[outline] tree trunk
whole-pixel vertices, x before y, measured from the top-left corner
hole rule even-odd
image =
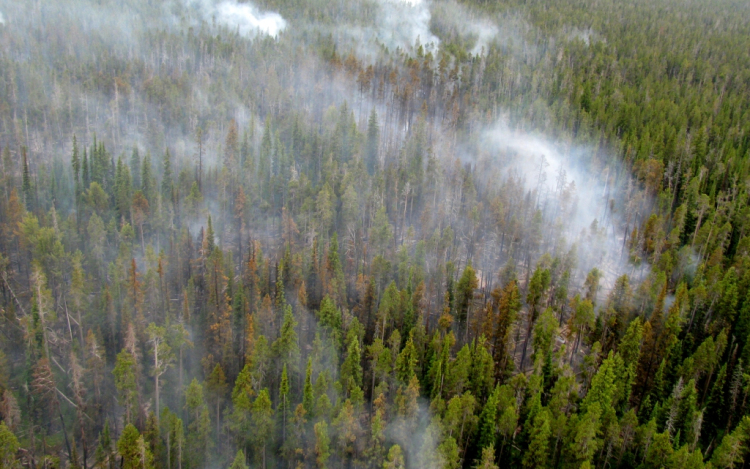
[[[217,427],[217,434],[216,432],[217,439],[217,443],[219,443],[220,433],[220,399],[217,397],[216,405],[217,409],[216,413]]]
[[[158,373],[155,377],[155,390],[156,410],[156,414],[157,422],[159,421],[160,415],[160,409],[159,380],[159,376]]]
[[[156,417],[158,423],[160,415],[159,398],[159,372],[155,370],[155,391],[156,413]],[[154,342],[154,368],[158,367],[158,350],[159,346],[158,342]]]
[[[143,231],[143,226],[142,222],[139,226],[140,230],[140,235],[142,247],[142,252],[145,258],[145,247]]]
[[[166,441],[167,447],[167,469],[171,469],[171,429],[167,431],[167,437]]]

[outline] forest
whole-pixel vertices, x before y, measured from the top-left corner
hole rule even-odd
[[[0,0],[0,469],[257,469],[742,468],[750,458],[750,261],[750,3],[731,0],[181,0]]]

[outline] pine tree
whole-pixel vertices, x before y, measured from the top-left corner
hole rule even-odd
[[[243,451],[239,449],[230,467],[230,469],[248,469],[248,467],[245,462],[245,456]]]
[[[297,322],[294,317],[291,305],[286,305],[284,309],[284,320],[277,340],[273,343],[272,348],[274,354],[283,366],[288,366],[293,372],[297,371],[299,364],[299,352],[298,337],[296,332]]]
[[[98,467],[105,469],[114,469],[115,465],[112,443],[109,427],[109,419],[106,419],[103,429],[99,436],[99,442],[95,454],[95,459]]]
[[[119,402],[125,409],[125,422],[130,423],[134,421],[138,402],[138,394],[136,378],[136,360],[129,350],[123,349],[117,356],[116,364],[112,372],[115,378],[115,385],[118,392]]]
[[[397,357],[395,367],[396,377],[399,383],[404,384],[408,384],[412,377],[416,375],[416,369],[418,361],[417,351],[414,345],[413,338],[410,336],[401,352]]]
[[[255,450],[256,458],[264,469],[267,464],[267,454],[268,448],[271,444],[274,431],[273,409],[269,393],[267,389],[263,389],[259,393],[253,405],[252,421],[253,425],[253,432],[251,438]]]
[[[644,467],[657,469],[656,468],[665,467],[667,464],[674,451],[670,437],[667,432],[655,434],[652,442],[649,446],[645,456]]]
[[[115,200],[115,207],[117,211],[118,219],[124,219],[130,216],[132,196],[132,183],[129,167],[123,163],[122,157],[119,157],[117,163],[115,177],[115,186],[114,190]]]
[[[745,416],[735,430],[730,433],[725,434],[719,445],[714,452],[711,461],[713,467],[720,468],[733,468],[738,463],[742,461],[746,450],[747,441],[750,436],[750,417]]]
[[[550,449],[549,440],[551,435],[550,416],[548,409],[542,409],[537,413],[532,422],[532,426],[529,430],[529,446],[523,457],[522,463],[524,467],[539,469],[543,469],[548,467]]]
[[[337,450],[336,452],[343,461],[355,461],[359,459],[362,433],[361,418],[351,399],[346,399],[341,406],[337,416],[333,420],[332,424],[334,432],[337,436],[335,440]]]
[[[159,379],[167,370],[175,358],[166,340],[166,329],[151,323],[148,327],[147,332],[151,346],[151,350],[153,357],[153,361],[152,374],[155,379],[155,391],[156,411],[155,415],[160,416],[160,402],[159,398],[160,388]]]
[[[230,431],[234,434],[237,446],[242,447],[246,446],[249,434],[251,433],[250,422],[252,407],[252,399],[255,395],[250,363],[245,365],[236,378],[232,393],[232,413],[229,422]]]
[[[215,361],[220,363],[227,369],[231,368],[231,355],[233,341],[231,323],[231,306],[229,294],[229,279],[225,273],[225,269],[223,252],[217,247],[213,246],[213,235],[209,217],[209,229],[206,236],[208,255],[206,265],[208,289],[208,319],[207,350],[210,356],[205,357],[204,366],[208,364],[208,369],[212,369]]]
[[[6,425],[4,421],[0,421],[0,468],[6,469],[14,469],[20,467],[20,465],[16,460],[16,454],[20,447],[19,443],[16,437]]]
[[[532,336],[533,327],[535,323],[543,302],[543,298],[550,283],[550,274],[549,269],[545,269],[540,265],[535,270],[529,282],[528,290],[526,300],[529,309],[527,317],[527,325],[526,336],[522,348],[521,369],[524,369],[525,363],[525,359],[527,355],[528,343]]]
[[[620,356],[614,354],[610,351],[608,357],[604,360],[591,381],[591,385],[585,397],[580,406],[582,412],[587,412],[590,406],[596,404],[600,406],[601,411],[605,414],[608,410],[617,405],[617,403],[614,399],[617,392],[617,370],[622,368],[622,360]]]
[[[146,446],[144,439],[132,424],[128,424],[124,429],[117,445],[118,451],[121,456],[121,469],[152,469],[152,453]]]
[[[504,377],[507,373],[508,366],[511,362],[507,348],[511,330],[514,323],[521,308],[520,294],[517,285],[515,281],[510,281],[500,292],[499,287],[492,291],[493,302],[492,309],[497,308],[497,314],[495,327],[494,331],[491,331],[493,339],[493,359],[495,363],[496,379]],[[488,329],[492,330],[491,323]]]
[[[437,448],[439,454],[442,459],[442,467],[445,469],[459,469],[461,466],[461,460],[458,445],[454,437],[448,436]]]
[[[388,453],[387,460],[383,464],[382,469],[405,469],[405,463],[403,454],[401,449],[399,445],[393,445],[390,449]]]
[[[330,456],[330,439],[328,435],[328,426],[325,420],[322,420],[314,425],[315,443],[316,467],[319,469],[323,469],[327,468],[327,463]]]
[[[474,469],[499,469],[499,466],[495,464],[495,450],[494,445],[489,445],[491,446],[484,447],[481,454],[481,458],[478,462]]]
[[[238,143],[238,133],[236,121],[232,119],[229,124],[229,129],[226,136],[223,163],[225,167],[229,170],[231,174],[237,171],[238,167],[239,152]]]
[[[373,175],[379,167],[378,155],[379,139],[379,127],[377,114],[374,108],[373,109],[368,120],[367,137],[365,151],[365,158],[367,170],[371,176]]]
[[[582,463],[586,461],[590,461],[598,449],[601,443],[598,439],[600,423],[601,408],[597,402],[589,405],[585,414],[582,415],[576,424],[570,450],[574,459],[578,462]]]
[[[25,209],[31,212],[35,212],[34,196],[32,189],[31,179],[27,155],[27,148],[23,145],[21,149],[22,155],[22,166],[23,170],[22,177],[22,190],[24,198]]]
[[[304,408],[308,415],[312,416],[314,401],[312,381],[312,359],[308,358],[306,370],[304,386],[303,391],[303,400],[302,404]]]
[[[159,417],[152,411],[148,415],[145,428],[142,435],[142,438],[148,450],[152,456],[156,454],[156,461],[154,461],[156,466],[160,466],[159,456],[164,452],[160,431]]]
[[[376,467],[380,465],[385,455],[385,449],[384,445],[385,441],[385,432],[386,422],[385,422],[382,409],[377,409],[370,423],[370,445],[366,451],[370,465]]]
[[[162,197],[164,201],[171,201],[172,197],[173,183],[173,178],[171,156],[168,148],[164,154],[163,163],[163,167],[161,187],[161,191]]]
[[[346,285],[342,265],[339,256],[338,234],[334,233],[330,241],[329,250],[325,266],[326,276],[326,280],[324,288],[324,293],[332,298],[337,306],[340,308],[346,305]]]
[[[354,336],[350,339],[346,357],[341,367],[341,383],[348,397],[356,389],[362,389],[362,372],[360,346],[358,337]]]
[[[132,176],[132,186],[134,190],[142,190],[141,179],[142,172],[141,165],[141,160],[139,152],[137,147],[133,147],[129,163],[130,169],[130,173]]]
[[[194,378],[189,385],[185,395],[186,409],[188,413],[189,417],[187,440],[185,446],[188,456],[186,459],[190,469],[201,468],[213,449],[213,442],[210,437],[211,431],[211,424],[208,407],[205,402],[203,392],[203,386]]]
[[[221,435],[221,404],[223,403],[228,385],[227,385],[225,373],[221,365],[217,363],[214,367],[211,373],[206,380],[206,389],[214,402],[215,406],[216,430],[216,436],[218,442]]]
[[[643,337],[643,327],[640,318],[635,318],[629,325],[625,334],[620,342],[617,353],[622,357],[623,368],[618,375],[617,396],[616,400],[626,405],[629,401],[632,389],[635,383],[638,363],[640,358],[641,348],[641,344]]]
[[[75,133],[73,139],[73,146],[72,150],[71,163],[73,170],[75,197],[76,208],[80,209],[81,195],[83,191],[83,188],[81,180],[81,162],[79,150]]]
[[[463,337],[466,341],[468,338],[468,325],[470,310],[472,306],[474,298],[474,292],[478,286],[478,282],[475,271],[470,263],[464,270],[457,285],[456,292],[456,317],[460,333],[458,334],[459,338]]]
[[[279,404],[277,410],[279,413],[282,424],[282,445],[286,443],[287,433],[286,427],[287,425],[287,419],[289,411],[289,381],[286,364],[283,364],[281,379],[279,387]]]
[[[479,418],[479,437],[478,448],[484,451],[487,448],[493,448],[493,460],[494,458],[494,447],[497,437],[497,423],[500,387],[498,385],[485,403]]]
[[[82,184],[84,190],[89,188],[91,183],[91,178],[89,160],[87,154],[87,150],[84,146],[82,164]]]
[[[156,184],[153,172],[150,153],[147,153],[141,165],[141,174],[140,178],[141,182],[141,191],[151,205],[156,204]]]
[[[131,205],[132,209],[132,221],[139,228],[142,251],[145,256],[145,247],[143,226],[149,217],[150,210],[148,200],[140,190],[134,193]]]

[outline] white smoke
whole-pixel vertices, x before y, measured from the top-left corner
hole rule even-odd
[[[5,24],[5,19],[1,11],[0,13],[0,25]]]
[[[286,22],[278,13],[272,12],[259,12],[251,5],[246,3],[240,4],[235,1],[225,1],[216,6],[216,19],[231,29],[236,30],[243,36],[250,36],[259,31],[270,36],[275,37],[286,27]]]
[[[575,193],[577,201],[574,212],[568,214],[567,223],[572,231],[577,231],[588,228],[594,220],[601,221],[606,208],[606,192],[605,182],[608,170],[603,168],[596,171],[582,161],[579,153],[547,139],[541,135],[535,135],[522,131],[512,130],[502,123],[498,123],[483,135],[487,146],[494,149],[500,156],[502,165],[507,171],[522,175],[531,189],[539,192],[540,206],[546,197],[551,197],[559,190],[557,176],[564,170],[566,182],[575,184]]]
[[[431,13],[428,4],[423,0],[381,0],[381,16],[377,31],[378,41],[390,48],[400,47],[404,49],[411,47],[418,41],[429,51],[436,51],[439,46],[440,40],[430,30]]]
[[[497,18],[490,19],[487,14],[468,7],[454,0],[435,1],[431,10],[432,16],[433,29],[445,39],[443,35],[451,31],[456,33],[464,39],[469,39],[474,43],[470,52],[475,55],[487,50],[489,45],[500,33],[500,27],[496,22]]]
[[[467,23],[470,33],[471,34],[476,36],[477,40],[475,45],[471,52],[475,55],[481,53],[482,49],[486,50],[490,42],[498,35],[499,31],[498,26],[486,20],[478,20],[480,21]]]
[[[190,9],[197,10],[206,22],[210,23],[215,20],[218,25],[225,27],[246,37],[253,37],[259,33],[275,37],[286,28],[286,20],[279,14],[275,12],[263,12],[259,10],[251,3],[239,3],[235,0],[225,0],[218,3],[211,0],[184,0],[184,4]]]
[[[605,163],[594,158],[592,149],[552,140],[542,135],[511,129],[501,121],[481,134],[480,144],[504,170],[507,175],[520,176],[525,183],[527,190],[534,191],[540,210],[553,218],[564,216],[565,232],[561,233],[567,240],[578,242],[579,266],[587,270],[592,267],[598,267],[604,274],[604,290],[614,284],[615,279],[624,273],[632,274],[632,268],[621,255],[626,228],[622,213],[612,213],[609,206],[609,200],[636,199],[634,195],[623,195],[623,187],[615,181],[614,175],[619,170],[613,162]],[[571,197],[567,209],[561,209],[562,192],[569,190]],[[596,235],[591,231],[592,226],[597,226]]]

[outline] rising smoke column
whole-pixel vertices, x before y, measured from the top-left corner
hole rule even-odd
[[[502,174],[521,176],[527,190],[535,194],[538,208],[548,222],[566,227],[562,234],[566,240],[577,244],[579,267],[586,271],[596,266],[603,274],[603,290],[607,291],[614,285],[616,278],[626,273],[632,277],[636,273],[626,257],[622,255],[628,225],[627,218],[628,207],[623,204],[616,211],[610,202],[614,200],[628,200],[631,205],[640,201],[643,194],[627,192],[629,175],[618,180],[614,175],[625,173],[616,161],[602,161],[595,158],[593,149],[560,142],[541,134],[511,128],[504,122],[497,122],[480,133],[478,144],[484,154],[489,155],[493,166],[502,169]],[[468,151],[471,155],[476,149]],[[643,272],[636,276],[642,278]]]
[[[393,48],[400,47],[405,49],[414,45],[417,40],[428,50],[436,50],[439,45],[440,41],[430,30],[431,13],[427,2],[423,0],[381,0],[381,19],[377,33],[378,40],[387,46]]]
[[[470,39],[474,44],[470,52],[475,55],[480,54],[482,49],[487,50],[489,46],[500,34],[500,27],[495,20],[491,20],[485,15],[453,0],[434,2],[431,9],[433,30],[439,33],[449,31],[455,32],[464,39]],[[504,24],[503,28],[511,35],[509,24]]]
[[[184,0],[185,6],[189,9],[196,10],[205,22],[211,24],[214,20],[220,25],[238,33],[245,37],[252,37],[260,33],[275,37],[286,28],[286,20],[279,14],[275,12],[262,12],[250,3],[239,3],[235,0],[227,0],[217,3],[210,0]]]
[[[286,22],[278,13],[272,12],[260,12],[250,4],[240,4],[234,1],[224,1],[216,6],[215,12],[216,19],[231,29],[237,30],[241,36],[250,36],[259,31],[270,36],[275,37],[286,28]]]

